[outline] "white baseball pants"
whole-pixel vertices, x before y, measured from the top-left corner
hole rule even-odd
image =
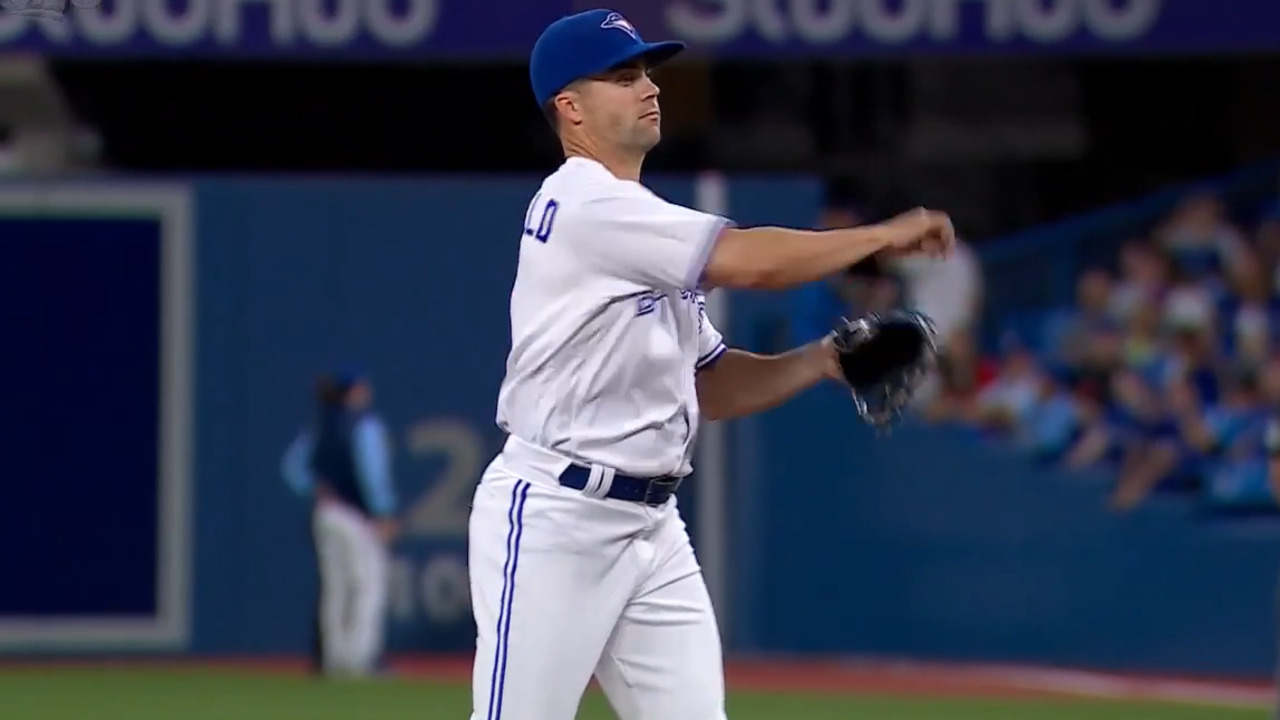
[[[368,519],[356,510],[338,502],[322,502],[314,514],[315,532],[319,559],[321,586],[320,614],[324,670],[329,674],[363,676],[371,673],[382,647],[387,610],[389,553]]]
[[[469,559],[473,609],[478,635],[473,681],[473,720],[572,720],[593,675],[621,720],[724,720],[724,686],[721,641],[709,595],[674,498],[660,508],[594,497],[559,485],[558,474],[565,465],[549,456],[538,457],[526,446],[517,453],[509,448],[489,466],[475,492],[470,524]]]

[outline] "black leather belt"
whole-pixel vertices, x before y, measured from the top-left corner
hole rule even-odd
[[[650,478],[640,478],[617,473],[614,477],[605,498],[641,503],[651,506],[662,506],[675,494],[684,478],[665,476]],[[590,480],[591,470],[587,467],[571,464],[561,473],[559,480],[561,485],[578,490],[584,490]]]

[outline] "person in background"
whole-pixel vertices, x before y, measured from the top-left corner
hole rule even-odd
[[[1053,465],[1062,461],[1082,436],[1085,430],[1084,418],[1076,401],[1063,378],[1056,377],[1051,373],[1046,371],[1039,374],[1039,385],[1036,398],[1024,415],[1015,434],[1015,443],[1036,462],[1042,465]]]
[[[1223,295],[1213,290],[1210,284],[1204,281],[1175,273],[1175,279],[1167,293],[1163,305],[1164,310],[1163,322],[1169,326],[1193,328],[1209,333],[1213,332],[1220,322],[1217,312],[1222,302]]]
[[[951,253],[943,259],[901,256],[886,259],[885,266],[901,278],[904,286],[904,303],[908,308],[919,311],[933,320],[937,333],[939,349],[944,352],[957,335],[973,333],[981,312],[983,295],[983,278],[981,265],[975,251],[966,243],[958,238]]]
[[[1153,490],[1162,483],[1192,484],[1203,487],[1210,500],[1224,506],[1244,504],[1266,491],[1267,482],[1262,460],[1264,454],[1267,413],[1257,372],[1237,367],[1229,373],[1219,400],[1206,400],[1202,385],[1190,376],[1179,377],[1168,386],[1168,412],[1173,431],[1157,440],[1141,465],[1133,472],[1122,477],[1112,504],[1118,510],[1129,510],[1137,506]]]
[[[1200,314],[1175,315],[1167,320],[1168,348],[1154,363],[1121,374],[1121,386],[1116,395],[1125,418],[1127,443],[1116,489],[1111,498],[1112,509],[1126,512],[1136,507],[1155,489],[1189,489],[1200,486],[1203,476],[1204,433],[1189,433],[1189,418],[1203,408],[1216,406],[1220,400],[1218,361],[1210,324]]]
[[[323,671],[330,676],[365,677],[375,673],[383,645],[386,618],[390,544],[396,532],[397,499],[391,475],[391,448],[384,422],[371,410],[373,388],[362,372],[349,370],[322,376],[317,383],[317,412],[314,422],[295,437],[281,462],[285,482],[298,494],[313,501],[313,529],[321,577],[320,642]]]
[[[884,260],[884,266],[901,280],[903,288],[903,306],[922,313],[933,321],[937,336],[939,355],[945,357],[952,345],[965,342],[976,330],[981,311],[983,293],[981,264],[976,254],[968,244],[957,238],[949,257],[941,258],[889,257]],[[926,411],[935,399],[945,392],[943,376],[936,370],[930,372],[916,390],[911,407]]]
[[[1119,467],[1114,491],[1109,498],[1112,509],[1126,510],[1136,506],[1148,493],[1170,477],[1178,467],[1182,446],[1173,442],[1178,438],[1176,426],[1170,418],[1163,395],[1152,382],[1135,370],[1122,369],[1110,377],[1110,395],[1114,403],[1114,411],[1104,427],[1105,437],[1094,439],[1105,441],[1093,448],[1102,452],[1113,450],[1118,455]]]
[[[939,354],[938,361],[939,391],[922,410],[925,418],[933,422],[965,421],[975,417],[977,399],[984,388],[999,374],[999,365],[989,358],[983,356],[972,333],[956,335],[945,353]]]
[[[1156,300],[1142,300],[1135,305],[1128,314],[1121,344],[1121,355],[1119,365],[1136,370],[1145,375],[1152,375],[1167,353],[1167,340],[1162,323],[1162,309]]]
[[[1280,300],[1273,295],[1268,274],[1260,264],[1254,263],[1241,270],[1236,279],[1236,294],[1225,297],[1218,312],[1223,355],[1250,366],[1259,368],[1267,360],[1275,339],[1280,333]]]
[[[1012,433],[1018,430],[1042,395],[1044,373],[1033,352],[1018,338],[1010,333],[1003,340],[1003,357],[997,374],[977,395],[969,419],[981,429],[994,434]]]
[[[1197,396],[1209,404],[1217,404],[1219,389],[1218,358],[1217,347],[1209,327],[1192,324],[1176,324],[1169,328],[1169,350],[1160,360],[1150,366],[1152,384],[1162,392],[1163,397],[1171,397],[1174,385],[1184,380],[1190,383]]]
[[[809,283],[794,289],[789,295],[792,306],[791,331],[793,341],[798,344],[807,343],[830,332],[840,317],[855,317],[886,303],[890,296],[897,302],[898,288],[889,286],[894,280],[885,270],[880,260],[873,256],[853,265],[821,282]],[[867,210],[857,201],[852,193],[841,190],[830,190],[816,227],[820,229],[855,227],[870,222]]]
[[[1272,285],[1280,288],[1280,178],[1277,178],[1275,194],[1265,200],[1257,210],[1255,246],[1261,265],[1273,270]]]
[[[1118,468],[1123,450],[1121,430],[1115,407],[1110,402],[1111,373],[1085,373],[1075,377],[1071,389],[1079,421],[1078,429],[1074,441],[1061,459],[1062,467],[1073,470],[1101,467]]]
[[[1267,470],[1266,435],[1270,410],[1266,401],[1268,393],[1274,400],[1275,382],[1274,370],[1267,373],[1256,367],[1240,366],[1232,372],[1221,404],[1204,411],[1200,423],[1189,429],[1203,434],[1201,442],[1205,449],[1204,485],[1209,502],[1224,508],[1256,508],[1271,501]]]
[[[1047,333],[1051,356],[1055,364],[1067,368],[1080,368],[1094,351],[1093,345],[1103,334],[1115,329],[1116,323],[1112,312],[1113,294],[1113,284],[1111,276],[1103,269],[1091,269],[1082,274],[1077,283],[1077,304],[1075,308],[1059,313]]]
[[[1172,271],[1169,259],[1150,243],[1140,239],[1127,241],[1120,251],[1120,274],[1113,287],[1111,314],[1120,321],[1127,321],[1133,312],[1141,307],[1160,307],[1168,290]]]
[[[1227,218],[1225,209],[1219,198],[1211,191],[1189,193],[1155,234],[1159,244],[1172,260],[1176,272],[1186,281],[1196,283],[1215,293],[1222,292],[1231,278],[1251,261],[1248,245],[1243,235]]]

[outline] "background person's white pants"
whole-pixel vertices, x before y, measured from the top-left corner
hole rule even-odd
[[[372,671],[382,647],[388,598],[388,551],[370,521],[359,512],[338,502],[322,502],[314,515],[321,584],[320,614],[324,669],[331,674],[364,675]]]

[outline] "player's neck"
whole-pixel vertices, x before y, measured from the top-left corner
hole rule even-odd
[[[622,153],[607,153],[595,148],[590,148],[574,143],[565,143],[564,150],[566,158],[578,157],[594,161],[602,165],[611,173],[620,179],[629,180],[639,182],[643,160],[643,156],[631,157]]]

